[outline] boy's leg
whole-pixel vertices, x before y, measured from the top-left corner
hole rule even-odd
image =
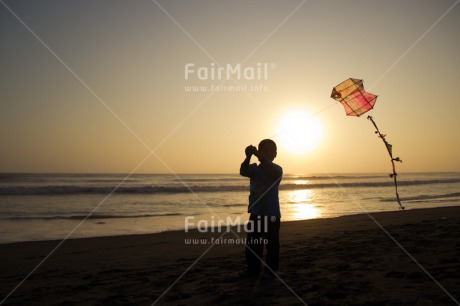
[[[248,272],[254,273],[256,274],[260,272],[261,262],[259,258],[262,258],[263,254],[263,249],[264,245],[259,242],[263,234],[257,229],[261,228],[261,223],[260,225],[261,220],[256,216],[251,214],[249,219],[252,224],[253,225],[248,227],[249,230],[247,234],[246,246],[245,251],[245,255],[247,264]]]
[[[268,266],[274,272],[278,271],[279,265],[279,254],[280,250],[279,243],[280,218],[277,218],[274,220],[267,216],[267,229],[266,238],[268,242],[266,246],[267,250],[266,262]]]

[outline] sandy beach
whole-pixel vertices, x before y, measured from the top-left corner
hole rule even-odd
[[[0,245],[1,297],[5,305],[145,305],[231,304],[262,305],[454,305],[460,298],[460,207],[449,207],[348,216],[336,218],[289,222],[283,222],[281,229],[281,256],[279,278],[272,280],[238,278],[238,272],[244,268],[244,245],[221,240],[219,244],[187,244],[186,239],[200,238],[208,243],[223,234],[176,231],[156,234],[67,240],[51,255],[10,295],[11,291],[58,245],[59,241],[26,242]],[[220,238],[237,239],[233,233],[226,233]]]

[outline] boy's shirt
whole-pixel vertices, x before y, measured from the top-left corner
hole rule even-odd
[[[279,186],[282,176],[282,168],[278,165],[270,161],[267,161],[258,165],[257,164],[241,165],[240,174],[243,176],[250,178],[250,190],[248,212],[255,215],[266,216],[281,218],[279,199]]]

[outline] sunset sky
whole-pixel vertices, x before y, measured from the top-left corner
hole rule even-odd
[[[400,172],[460,171],[460,96],[456,92],[460,84],[460,0],[354,1],[147,1],[114,1],[1,0],[0,5],[0,139],[1,143],[0,172],[231,173],[237,173],[244,156],[244,147],[270,137],[279,143],[277,162],[290,173],[391,172],[389,158],[366,115],[359,118],[346,116],[341,105],[330,98],[332,87],[350,77],[364,80],[365,89],[379,96],[375,109],[370,112],[394,149],[394,154],[405,162],[397,167]],[[314,147],[299,153],[284,143],[279,127],[285,117],[294,111],[305,116],[305,122],[316,122],[294,137],[318,138]],[[210,76],[220,66],[241,67],[248,75],[229,79]],[[207,88],[207,92],[188,91],[189,86]],[[230,87],[248,90],[244,92],[230,91]]]

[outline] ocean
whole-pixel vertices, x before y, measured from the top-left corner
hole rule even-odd
[[[125,174],[0,174],[0,243],[71,238],[140,234],[213,226],[219,222],[228,223],[245,223],[248,218],[247,211],[249,180],[236,174],[188,174],[182,175],[160,174],[134,174],[129,177]],[[280,186],[280,202],[283,221],[336,217],[346,215],[399,210],[392,179],[386,174],[309,174],[305,175],[285,175]],[[398,177],[400,198],[406,209],[425,208],[460,205],[460,173],[400,173]]]

